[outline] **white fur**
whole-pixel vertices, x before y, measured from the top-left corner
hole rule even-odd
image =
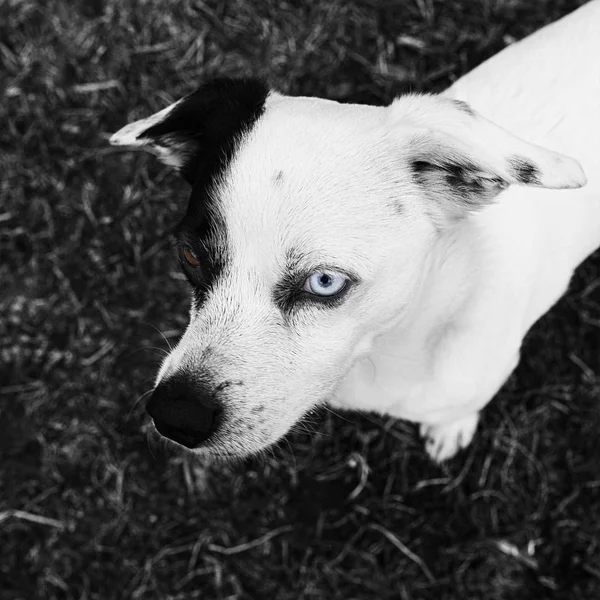
[[[161,369],[157,381],[180,370],[217,373],[221,381],[232,381],[222,396],[226,417],[222,430],[201,450],[217,455],[246,455],[277,440],[312,407],[327,401],[339,407],[385,413],[420,423],[431,455],[441,461],[468,444],[476,428],[478,412],[490,401],[518,363],[521,341],[530,327],[565,291],[575,267],[600,244],[600,73],[592,56],[600,56],[600,2],[594,1],[557,23],[512,46],[453,85],[444,96],[466,101],[484,117],[469,115],[443,97],[410,96],[396,100],[390,107],[346,105],[314,98],[293,98],[271,93],[264,115],[244,140],[215,194],[227,228],[231,262],[204,305],[192,308],[189,327]],[[514,183],[506,158],[524,155],[539,167],[541,187],[510,186],[494,202],[440,226],[431,215],[445,211],[411,177],[410,161],[449,154],[468,156],[488,176]],[[306,272],[323,266],[352,271],[361,279],[339,307],[326,309],[307,306],[286,319],[273,301],[272,290],[285,273],[288,250],[301,250]],[[117,133],[117,143],[137,143],[138,126]],[[576,188],[586,183],[578,160],[590,181],[586,187],[557,191],[542,188]]]

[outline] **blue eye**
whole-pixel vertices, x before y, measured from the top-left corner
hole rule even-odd
[[[317,296],[333,296],[341,292],[346,286],[348,281],[346,276],[332,271],[316,271],[307,277],[304,283],[303,290],[308,292]]]

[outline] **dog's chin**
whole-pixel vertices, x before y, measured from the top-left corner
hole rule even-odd
[[[190,432],[163,424],[155,421],[154,425],[158,434],[162,437],[183,447],[189,450],[193,450],[200,445],[199,439]]]
[[[216,442],[205,443],[198,445],[192,437],[182,432],[166,430],[164,427],[160,428],[153,427],[152,434],[156,440],[169,446],[182,453],[199,458],[213,460],[220,462],[236,462],[245,460],[259,454],[272,445],[271,442],[259,447],[252,447],[244,448],[244,443],[241,439],[234,449]]]

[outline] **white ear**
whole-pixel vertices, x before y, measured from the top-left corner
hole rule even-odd
[[[576,188],[586,185],[586,177],[579,163],[574,159],[522,140],[476,113],[465,102],[430,95],[400,97],[391,106],[393,125],[401,135],[407,160],[416,181],[435,202],[447,207],[454,215],[486,205],[510,184],[529,185],[553,189]]]
[[[177,145],[173,143],[169,144],[161,144],[157,143],[157,138],[147,135],[147,132],[157,125],[164,122],[167,118],[182,101],[182,99],[148,117],[130,123],[122,128],[111,136],[109,140],[111,145],[128,147],[133,149],[137,148],[145,150],[154,154],[164,163],[175,168],[181,168],[184,158],[183,144]]]

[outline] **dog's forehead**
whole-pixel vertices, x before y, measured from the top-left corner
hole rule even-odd
[[[242,139],[229,167],[217,189],[218,203],[228,227],[238,238],[258,236],[266,243],[266,238],[279,239],[293,233],[304,237],[317,236],[322,240],[324,231],[329,225],[331,238],[345,234],[333,228],[343,225],[346,233],[362,218],[358,211],[369,213],[369,204],[379,204],[382,212],[388,209],[379,199],[394,193],[393,184],[399,161],[390,147],[385,130],[386,108],[358,105],[348,105],[315,98],[293,98],[276,95],[269,98],[264,113],[252,129]]]
[[[236,157],[238,164],[247,162],[257,156],[267,167],[272,161],[293,163],[300,158],[305,163],[323,162],[325,155],[329,160],[322,166],[327,168],[340,157],[356,156],[356,151],[359,146],[363,155],[373,151],[372,147],[383,144],[388,112],[387,107],[351,104],[345,104],[320,98],[283,96],[276,93],[271,93],[265,103],[264,111],[240,146]]]

